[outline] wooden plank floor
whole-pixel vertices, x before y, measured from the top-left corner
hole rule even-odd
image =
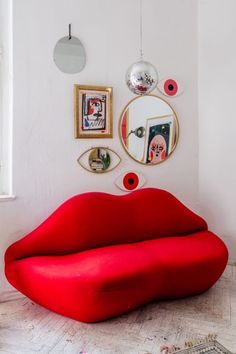
[[[98,324],[84,324],[61,316],[51,312],[33,303],[28,299],[16,293],[12,293],[1,299],[0,306],[0,353],[25,354],[37,353],[48,354],[56,354],[60,353],[69,354],[150,354],[158,354],[162,345],[167,344],[182,344],[187,340],[195,338],[202,338],[209,334],[216,334],[219,342],[236,354],[236,266],[228,266],[220,281],[210,290],[202,295],[182,300],[152,303],[126,315]]]

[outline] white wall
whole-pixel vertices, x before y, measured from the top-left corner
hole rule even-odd
[[[236,110],[235,106],[236,94],[236,47],[235,43],[236,27],[235,15],[236,11],[236,0],[201,0],[199,4],[199,186],[201,211],[207,220],[211,229],[223,237],[229,247],[231,261],[236,261],[236,209],[235,205],[236,195]]]
[[[11,169],[12,163],[11,164],[12,152],[12,87],[12,0],[0,0],[0,47],[1,51],[0,56],[0,107],[0,195],[10,195],[12,192],[12,173]]]
[[[118,175],[128,170],[141,171],[148,179],[147,185],[167,189],[176,195],[191,208],[197,210],[198,158],[197,80],[197,0],[143,0],[144,32],[144,49],[145,59],[150,61],[158,67],[160,79],[170,74],[180,79],[186,89],[183,95],[169,100],[179,117],[180,125],[180,139],[175,153],[164,163],[158,166],[145,167],[130,159],[121,146],[118,136],[118,122],[120,113],[129,100],[134,97],[125,84],[125,73],[128,66],[139,58],[139,13],[137,0],[49,0],[23,0],[14,2],[13,32],[14,38],[14,100],[13,191],[17,197],[16,201],[0,202],[0,242],[1,258],[7,246],[35,227],[64,200],[75,194],[87,191],[104,191],[116,194],[121,193],[113,184]],[[73,83],[114,86],[114,139],[100,140],[74,140],[73,135]],[[78,36],[84,44],[87,52],[87,64],[84,70],[76,75],[68,75],[61,73],[53,63],[52,54],[54,46],[58,39],[67,34],[68,23],[72,23],[72,34]],[[79,155],[86,149],[97,144],[106,145],[114,149],[122,158],[121,164],[113,171],[104,175],[96,175],[85,171],[75,162]],[[7,289],[7,284],[3,277],[1,261],[0,286],[2,290]]]

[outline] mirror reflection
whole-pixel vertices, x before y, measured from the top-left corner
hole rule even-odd
[[[102,148],[95,148],[90,152],[89,159],[89,164],[92,171],[99,173],[99,172],[103,172],[109,168],[111,161],[110,155],[108,151],[108,149]]]
[[[103,147],[99,146],[101,147],[94,147],[87,150],[77,159],[77,161],[80,165],[82,167],[86,170],[90,172],[97,173],[103,173],[112,171],[112,170],[118,166],[121,161],[120,157],[119,156],[116,152],[111,149],[107,147]]]
[[[73,36],[69,37],[67,36],[60,39],[56,44],[54,49],[53,58],[56,65],[62,72],[71,74],[78,73],[83,69],[86,63],[86,57],[85,50],[80,40]]]
[[[145,95],[147,96],[138,97],[134,99],[126,106],[121,115],[120,124],[120,136],[123,146],[130,156],[138,162],[149,165],[157,164],[166,160],[176,147],[178,136],[178,123],[176,115],[173,109],[167,102],[160,98],[152,95]]]

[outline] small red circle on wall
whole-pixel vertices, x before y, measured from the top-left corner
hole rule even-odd
[[[176,81],[172,79],[169,79],[165,81],[164,86],[164,90],[167,95],[172,96],[176,95],[176,94],[178,90],[178,85]]]
[[[124,187],[128,190],[133,190],[137,187],[139,183],[139,179],[138,175],[132,172],[130,172],[125,175],[123,179],[123,183]]]

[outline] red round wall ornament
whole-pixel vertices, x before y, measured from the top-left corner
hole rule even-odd
[[[125,188],[129,190],[133,190],[138,186],[139,182],[139,178],[137,174],[135,173],[129,172],[131,173],[127,173],[124,177],[123,180],[123,184]]]
[[[174,97],[179,95],[183,92],[183,88],[177,80],[173,78],[168,78],[160,81],[157,87],[160,92],[166,96],[170,97]]]
[[[165,81],[164,85],[164,89],[165,93],[169,95],[170,96],[175,96],[178,91],[178,85],[176,81],[172,79],[169,79]]]
[[[128,172],[119,176],[115,182],[115,183],[121,190],[128,191],[133,191],[137,189],[139,189],[144,185],[146,181],[145,177],[141,174],[137,172]]]

